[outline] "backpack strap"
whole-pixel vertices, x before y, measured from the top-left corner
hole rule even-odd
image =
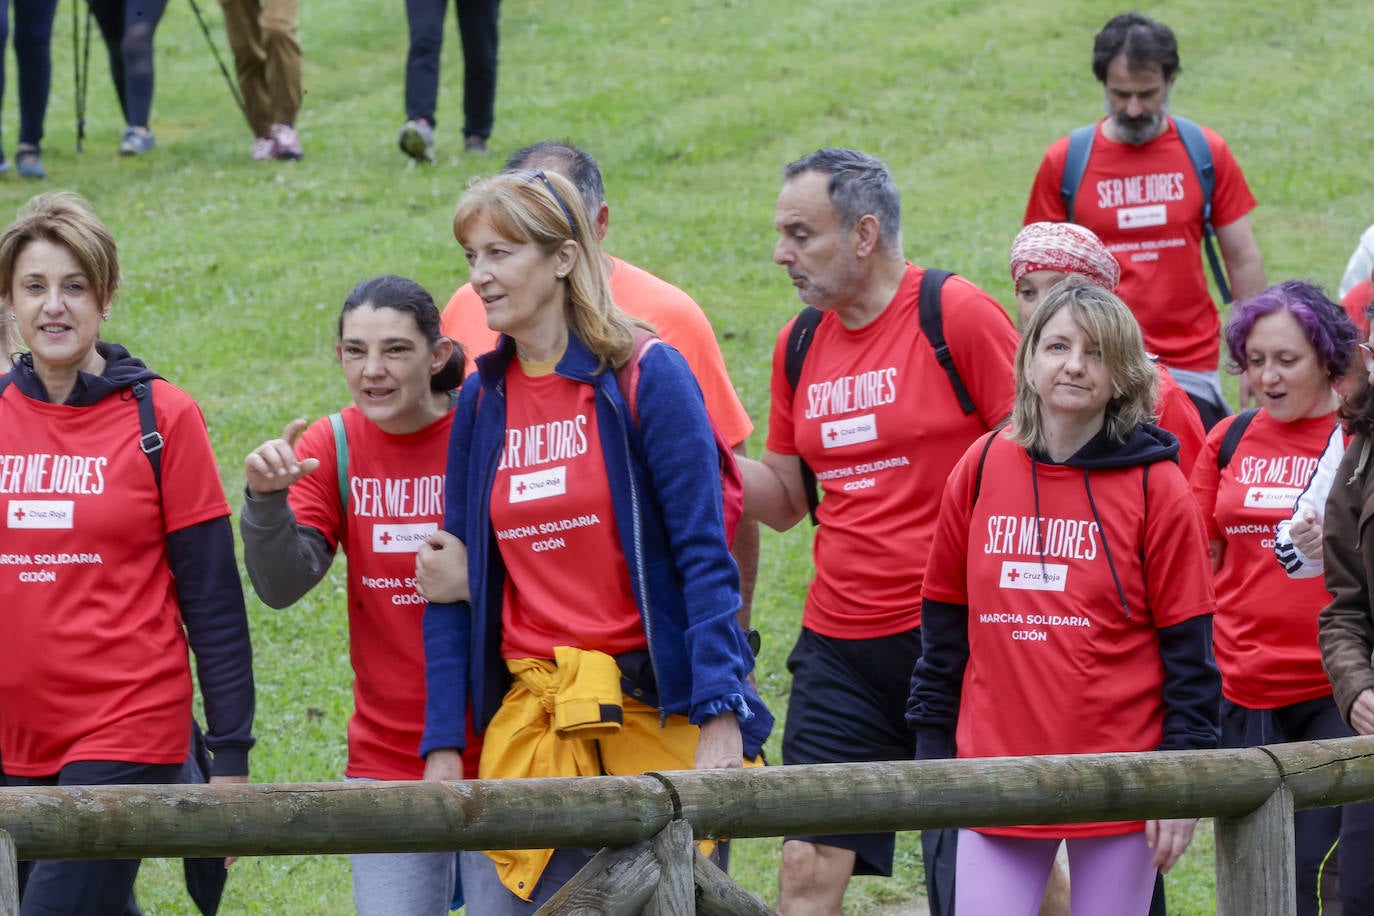
[[[329,419],[333,433],[336,453],[337,479],[340,501],[344,516],[348,514],[349,500],[348,462],[348,445],[345,427],[341,412],[330,414]]]
[[[919,319],[921,330],[932,348],[938,361],[946,373],[964,414],[971,415],[976,411],[976,407],[962,381],[943,333],[941,290],[944,283],[952,274],[947,271],[929,268],[924,270],[919,293]]]
[[[637,393],[640,376],[640,363],[645,352],[661,340],[656,335],[646,329],[637,326],[632,329],[634,345],[631,355],[627,362],[616,371],[617,382],[622,396],[628,407],[632,421],[638,428],[639,420]]]
[[[138,380],[131,385],[131,392],[135,398],[138,410],[140,426],[139,446],[146,456],[151,466],[154,478],[160,494],[162,485],[161,478],[161,464],[162,452],[165,442],[157,427],[150,380]]]
[[[1216,181],[1214,164],[1211,150],[1201,126],[1183,116],[1173,115],[1172,119],[1199,181],[1203,196],[1203,234],[1204,248],[1210,268],[1224,304],[1229,305],[1233,300],[1232,295],[1222,263],[1218,255],[1215,230],[1212,220],[1212,204]]]
[[[984,468],[985,463],[992,444],[997,437],[996,433],[988,437],[982,450],[979,459],[976,473],[973,499],[970,508],[970,513],[977,502],[980,494]]]
[[[1065,221],[1074,222],[1074,201],[1085,171],[1099,125],[1095,123],[1077,128],[1070,133],[1067,155],[1061,181],[1060,197],[1065,209]]]
[[[1258,412],[1258,408],[1250,408],[1239,413],[1228,427],[1222,438],[1217,455],[1217,467],[1219,471],[1228,466],[1246,430]]]
[[[797,315],[789,332],[784,358],[784,373],[790,389],[795,393],[806,356],[814,339],[816,329],[823,315],[820,310],[808,306]],[[814,470],[798,456],[801,474],[803,491],[806,497],[809,517],[813,525],[818,525],[817,512],[819,501],[819,486]]]
[[[721,485],[723,518],[727,544],[732,546],[743,514],[743,476],[730,445],[708,413],[708,422],[716,445]],[[653,332],[636,326],[632,331],[634,344],[630,359],[616,371],[617,384],[629,411],[632,423],[638,430],[640,422],[637,397],[642,357],[650,348],[661,341]]]

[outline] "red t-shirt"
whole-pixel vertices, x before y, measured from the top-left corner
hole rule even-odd
[[[420,544],[442,524],[446,458],[453,413],[407,435],[388,435],[351,405],[341,411],[348,440],[349,510],[345,523],[340,503],[336,446],[328,417],[313,422],[295,449],[299,458],[317,458],[321,466],[289,488],[288,501],[299,523],[322,532],[332,546],[341,547],[348,558],[347,599],[355,710],[348,724],[348,776],[392,780],[420,779],[425,765],[418,754],[424,723],[425,690],[422,621],[425,603],[415,590],[415,555]]]
[[[705,312],[685,292],[650,273],[616,258],[611,258],[612,266],[609,282],[613,299],[626,313],[650,323],[663,340],[675,347],[684,357],[702,389],[708,413],[730,446],[736,446],[748,438],[754,427],[727,373],[720,348]],[[441,315],[441,329],[445,335],[463,344],[470,358],[467,364],[469,374],[477,368],[473,357],[495,348],[499,335],[486,326],[484,307],[470,284],[465,284],[454,293]]]
[[[1196,406],[1186,392],[1162,365],[1157,365],[1159,381],[1156,398],[1157,422],[1159,426],[1175,435],[1179,442],[1179,466],[1185,475],[1189,474],[1203,445],[1206,433]]]
[[[959,758],[1146,751],[1156,748],[1163,739],[1163,670],[1156,631],[1215,610],[1201,519],[1182,472],[1169,461],[1152,464],[1146,484],[1142,467],[1084,471],[1058,465],[1032,464],[1027,450],[996,433],[977,480],[984,439],[971,446],[949,477],[927,566],[923,595],[930,600],[968,606],[968,662],[963,681],[956,737]],[[1011,836],[1102,836],[1142,829],[1139,823],[998,827],[983,832]],[[1119,578],[1130,616],[1116,589]]]
[[[530,377],[518,360],[512,360],[506,374],[507,398],[506,447],[502,453],[491,494],[491,522],[506,569],[502,614],[502,657],[553,659],[555,646],[571,646],[616,655],[648,645],[621,548],[598,430],[593,388],[552,373]]]
[[[1357,326],[1362,341],[1367,339],[1369,331],[1369,320],[1365,316],[1365,310],[1374,299],[1374,281],[1367,279],[1355,284],[1341,301],[1341,304]]]
[[[941,291],[944,334],[958,371],[978,410],[965,416],[947,375],[920,330],[918,303],[921,268],[909,264],[895,297],[878,318],[859,330],[846,330],[833,312],[825,314],[817,327],[794,394],[785,380],[784,361],[790,322],[779,334],[773,357],[772,400],[767,447],[776,454],[800,455],[815,472],[822,490],[813,554],[816,573],[806,600],[803,625],[826,637],[851,639],[888,636],[920,626],[921,561],[928,552],[945,478],[968,444],[1009,414],[1014,397],[1013,364],[1018,334],[1004,310],[986,294],[961,278],[951,277]]]
[[[1117,293],[1131,308],[1143,328],[1147,349],[1160,355],[1166,365],[1194,371],[1216,371],[1219,363],[1219,313],[1208,291],[1201,255],[1203,194],[1195,171],[1171,121],[1168,131],[1141,146],[1112,142],[1102,135],[1100,125],[1074,204],[1074,222],[1093,230],[1119,259],[1123,271]],[[1248,214],[1257,205],[1241,171],[1225,142],[1213,130],[1203,128],[1214,159],[1213,226],[1225,226]],[[1038,170],[1025,213],[1025,222],[1067,220],[1060,193],[1069,140],[1065,136],[1050,146]]]
[[[187,644],[166,551],[166,534],[229,514],[202,413],[189,395],[163,380],[152,381],[157,427],[163,437],[161,503],[149,460],[137,445],[140,431],[136,400],[116,394],[83,408],[30,400],[11,384],[0,398],[0,501],[6,512],[0,532],[0,606],[5,613],[4,638],[0,640],[0,757],[8,774],[26,777],[49,777],[74,761],[109,760],[172,765],[187,759],[192,693]]]
[[[1323,669],[1317,639],[1317,617],[1329,600],[1322,578],[1291,579],[1273,556],[1274,526],[1292,516],[1294,503],[1308,483],[1331,434],[1335,420],[1332,415],[1280,424],[1264,409],[1251,422],[1226,468],[1219,473],[1215,464],[1221,441],[1234,418],[1224,419],[1211,430],[1190,482],[1207,524],[1209,538],[1225,543],[1224,559],[1215,579],[1218,608],[1213,629],[1217,662],[1225,698],[1251,709],[1276,708],[1332,694],[1332,687]]]

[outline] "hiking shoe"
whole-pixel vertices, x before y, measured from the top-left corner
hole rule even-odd
[[[275,160],[277,153],[277,145],[275,140],[270,136],[264,136],[255,138],[252,148],[251,157],[252,161],[266,161]]]
[[[399,135],[399,148],[414,160],[427,163],[433,163],[435,159],[433,136],[434,131],[433,126],[424,120],[413,119],[406,122]]]
[[[118,152],[122,156],[134,156],[146,154],[156,146],[156,142],[152,132],[145,127],[128,126],[124,130]]]
[[[36,179],[46,178],[46,172],[41,161],[41,151],[37,145],[20,143],[16,148],[15,161],[17,170],[20,175],[27,178]]]
[[[489,154],[489,150],[485,138],[478,135],[467,135],[465,142],[465,151],[471,154],[481,156],[485,156]]]
[[[276,146],[275,158],[279,160],[288,160],[295,161],[303,159],[303,148],[299,137],[293,126],[285,123],[278,123],[271,126],[272,138]]]

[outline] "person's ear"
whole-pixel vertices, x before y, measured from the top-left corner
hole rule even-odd
[[[570,274],[575,266],[580,255],[580,248],[574,240],[565,240],[555,253],[555,273],[560,278],[565,278]]]
[[[443,370],[448,363],[453,353],[455,344],[449,337],[441,337],[433,346],[431,355],[430,376],[436,375]]]
[[[880,240],[881,227],[876,217],[871,214],[864,214],[854,227],[855,247],[856,254],[861,257],[867,257],[877,248]]]

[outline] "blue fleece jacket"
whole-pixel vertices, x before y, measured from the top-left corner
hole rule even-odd
[[[681,355],[667,344],[651,347],[641,356],[637,423],[631,418],[613,370],[598,371],[598,359],[573,335],[555,371],[563,377],[594,387],[598,431],[622,547],[656,675],[660,713],[686,715],[697,725],[724,711],[735,711],[744,722],[753,714],[744,700],[752,656],[736,618],[740,602],[738,569],[726,545],[717,452],[700,389]],[[499,707],[510,680],[501,653],[501,612],[505,570],[490,521],[491,492],[506,433],[505,371],[514,355],[514,342],[503,336],[498,349],[478,359],[478,370],[464,385],[454,421],[447,468],[444,528],[463,540],[468,550],[471,603],[429,604],[424,615],[427,701],[421,756],[440,748],[464,748],[465,718],[470,703],[480,733]]]

